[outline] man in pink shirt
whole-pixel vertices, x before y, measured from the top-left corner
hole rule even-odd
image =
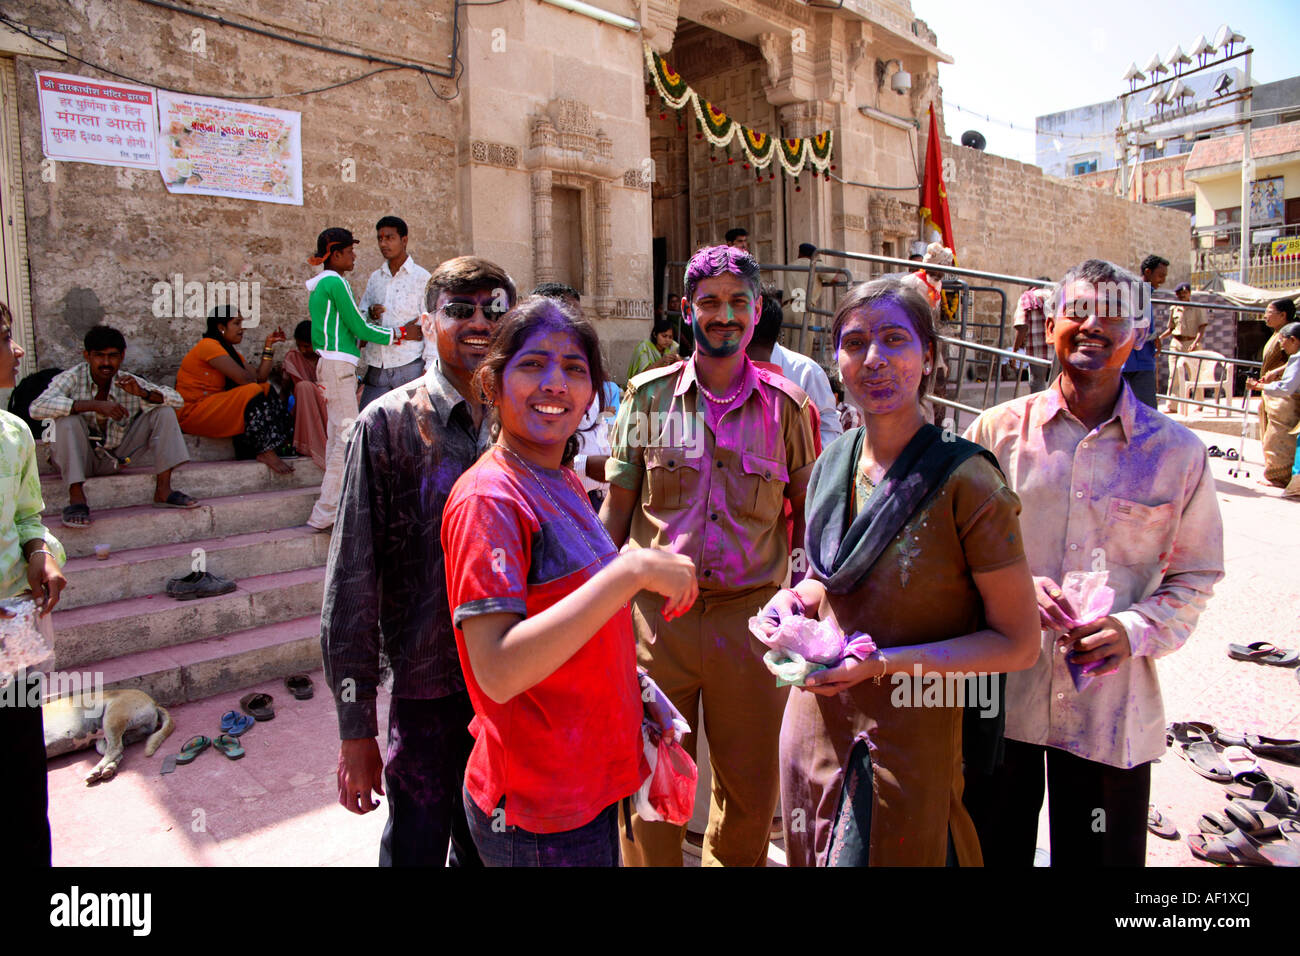
[[[1022,503],[1021,527],[1037,594],[1044,641],[1036,666],[1007,676],[1005,761],[990,779],[967,779],[967,801],[979,831],[987,865],[1032,865],[1047,766],[1052,862],[1056,866],[1144,865],[1151,762],[1165,753],[1165,721],[1155,662],[1185,643],[1223,571],[1222,525],[1205,448],[1195,434],[1139,401],[1120,375],[1134,341],[1134,320],[1140,315],[1139,278],[1107,261],[1089,260],[1069,270],[1046,301],[1046,330],[1062,370],[1051,387],[985,411],[964,436],[992,450]],[[1109,612],[1094,619],[1067,596],[1084,575],[1101,576],[1115,594]]]
[[[761,660],[761,646],[749,636],[747,621],[788,580],[794,549],[802,549],[805,488],[816,456],[805,393],[786,378],[755,366],[745,353],[761,309],[758,263],[735,247],[717,246],[699,250],[687,265],[682,313],[695,327],[696,353],[691,359],[635,376],[619,409],[606,468],[611,490],[600,516],[616,546],[659,547],[690,556],[697,567],[700,597],[688,612],[669,622],[659,612],[663,604],[644,593],[632,604],[639,663],[689,720],[702,704],[713,773],[713,796],[703,851],[704,865],[764,866],[771,823],[778,798],[778,737],[788,688],[779,688]],[[632,815],[633,841],[622,844],[625,865],[681,866],[683,827],[644,821]],[[793,544],[782,516],[787,499],[793,508]],[[694,757],[695,733],[682,742]]]

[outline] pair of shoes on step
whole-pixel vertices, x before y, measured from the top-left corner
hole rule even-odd
[[[166,585],[166,594],[180,601],[190,600],[227,594],[235,590],[237,586],[234,581],[209,572],[193,571],[189,574],[169,579]]]

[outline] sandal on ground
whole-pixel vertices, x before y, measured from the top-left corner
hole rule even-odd
[[[1225,764],[1233,774],[1234,781],[1242,774],[1257,770],[1259,766],[1258,760],[1255,754],[1244,746],[1228,746],[1221,755]]]
[[[1288,841],[1263,842],[1251,837],[1240,829],[1236,829],[1222,837],[1216,838],[1190,834],[1186,839],[1193,856],[1211,862],[1222,864],[1291,867],[1300,867],[1300,846]]]
[[[1210,736],[1197,728],[1189,727],[1187,731],[1189,742],[1180,745],[1177,749],[1178,753],[1196,773],[1208,779],[1221,783],[1230,783],[1233,779],[1232,771],[1223,763]]]
[[[251,693],[241,699],[240,704],[242,710],[259,721],[267,721],[275,718],[274,709],[272,705],[273,699],[270,695],[262,693]]]
[[[1212,812],[1207,812],[1202,814],[1198,820],[1198,829],[1203,833],[1218,837],[1223,836],[1237,828],[1236,824],[1224,814]]]
[[[1216,739],[1218,732],[1216,727],[1208,722],[1198,721],[1188,721],[1184,722],[1172,722],[1166,726],[1166,746],[1172,746],[1175,742],[1183,744],[1208,737],[1212,740]]]
[[[245,750],[234,736],[227,734],[222,734],[213,741],[213,747],[231,760],[236,760],[242,758],[245,754]]]
[[[1240,455],[1236,449],[1229,448],[1225,451],[1224,456],[1226,460],[1233,461],[1240,460]]]
[[[1263,783],[1271,783],[1284,790],[1295,792],[1295,786],[1288,780],[1278,777],[1273,777],[1259,767],[1252,770],[1240,771],[1234,774],[1234,782],[1241,786],[1227,790],[1230,799],[1251,799],[1254,788]]]
[[[1259,641],[1247,645],[1229,644],[1228,654],[1233,659],[1283,667],[1294,667],[1300,664],[1300,651],[1278,647],[1266,641]]]
[[[296,699],[301,700],[311,699],[314,694],[314,686],[310,677],[302,673],[284,678],[286,687]]]
[[[1245,746],[1260,757],[1266,757],[1272,760],[1291,764],[1300,765],[1300,740],[1276,738],[1250,734],[1245,736]]]
[[[1253,812],[1266,812],[1293,817],[1300,817],[1300,799],[1294,791],[1287,790],[1270,781],[1257,785],[1249,798],[1229,795],[1233,802]]]
[[[221,721],[221,727],[224,734],[238,738],[255,724],[255,718],[232,710],[223,715]]]
[[[88,504],[70,504],[61,511],[61,522],[64,528],[81,528],[88,527],[92,522]]]
[[[1171,821],[1164,817],[1154,805],[1148,805],[1147,828],[1153,834],[1161,838],[1171,840],[1177,839],[1179,835],[1177,828]]]
[[[1209,458],[1217,458],[1224,457],[1224,452],[1216,445],[1210,445],[1207,452]]]
[[[187,764],[191,762],[213,743],[207,736],[197,735],[184,744],[175,761],[179,764]]]
[[[1224,813],[1237,828],[1258,839],[1270,839],[1279,835],[1279,826],[1281,818],[1266,811],[1253,811],[1244,807],[1240,800],[1225,806]]]
[[[155,500],[152,504],[154,508],[193,509],[199,507],[199,502],[192,497],[182,492],[173,490],[167,497],[165,501],[159,501]]]

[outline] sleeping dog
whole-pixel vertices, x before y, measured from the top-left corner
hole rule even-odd
[[[146,738],[145,755],[151,757],[175,728],[169,713],[143,691],[130,689],[82,693],[48,702],[42,708],[47,758],[86,748],[94,741],[103,758],[85,779],[88,785],[113,778],[122,759],[125,745]]]

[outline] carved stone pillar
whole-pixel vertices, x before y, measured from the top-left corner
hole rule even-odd
[[[596,233],[595,252],[596,263],[595,276],[595,309],[602,318],[609,317],[614,305],[612,272],[611,185],[608,180],[595,180],[593,184],[595,207],[595,229]]]
[[[555,281],[552,221],[552,172],[548,168],[532,171],[531,179],[533,206],[533,239],[535,284]]]

